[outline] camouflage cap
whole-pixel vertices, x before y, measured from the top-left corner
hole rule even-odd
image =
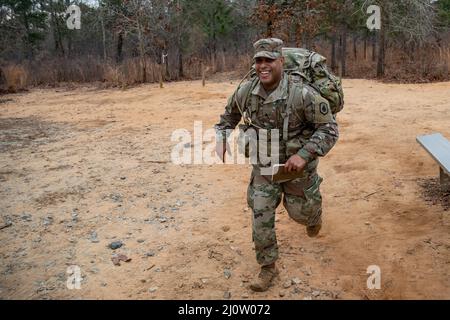
[[[258,58],[259,57],[265,57],[271,59],[276,59],[282,56],[282,53],[283,41],[279,39],[275,38],[268,38],[266,39],[261,39],[254,43],[255,52],[254,59]]]

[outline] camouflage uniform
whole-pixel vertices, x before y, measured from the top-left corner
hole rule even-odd
[[[281,202],[284,193],[283,204],[290,217],[302,225],[313,226],[321,223],[322,205],[322,197],[319,189],[322,179],[317,173],[318,157],[326,155],[336,143],[339,134],[336,119],[332,113],[327,100],[310,86],[300,82],[297,90],[301,92],[301,103],[293,106],[293,111],[289,118],[288,135],[287,139],[280,139],[280,163],[285,163],[292,155],[297,154],[307,161],[307,165],[301,177],[287,182],[277,183],[260,174],[261,164],[253,166],[247,197],[248,205],[253,209],[253,239],[258,263],[263,266],[272,264],[278,257],[278,250],[275,229],[275,210]],[[234,129],[241,120],[241,114],[236,103],[235,94],[238,101],[245,103],[244,109],[251,109],[250,116],[253,124],[259,127],[267,129],[279,129],[282,133],[287,99],[289,95],[289,77],[285,72],[278,86],[269,96],[258,80],[256,86],[250,81],[242,85],[230,98],[219,123],[215,125],[217,133],[219,139],[226,139],[225,130]],[[251,90],[249,99],[243,96]]]

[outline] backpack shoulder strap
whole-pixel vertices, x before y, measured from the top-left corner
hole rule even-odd
[[[245,124],[250,125],[251,123],[251,109],[253,108],[248,108],[247,105],[249,98],[251,99],[250,103],[253,104],[255,103],[255,98],[250,97],[252,92],[256,86],[258,82],[258,78],[256,77],[246,83],[239,88],[235,97],[238,108],[241,113],[243,120]],[[257,104],[257,99],[256,102]]]
[[[302,80],[301,76],[294,73],[289,75],[289,81],[288,98],[285,111],[283,115],[284,119],[283,124],[283,141],[287,141],[288,139],[289,117],[295,109],[294,105],[295,106],[303,103],[302,88]]]

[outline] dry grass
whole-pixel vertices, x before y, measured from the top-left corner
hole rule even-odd
[[[251,55],[227,55],[219,51],[213,67],[211,59],[200,59],[196,57],[187,57],[183,63],[183,76],[179,74],[178,66],[174,63],[169,64],[169,69],[166,74],[164,67],[147,58],[145,62],[145,78],[143,72],[143,63],[139,57],[129,58],[119,64],[92,56],[76,59],[65,59],[61,58],[7,65],[2,68],[3,76],[0,82],[0,91],[15,92],[22,90],[30,86],[38,86],[45,85],[56,86],[62,83],[84,83],[99,82],[106,86],[114,86],[125,87],[134,85],[144,82],[154,83],[159,81],[161,68],[165,81],[201,79],[202,73],[202,64],[206,70],[207,79],[213,76],[214,70],[224,72],[234,71],[237,76],[244,75],[249,69],[252,63]],[[421,48],[412,53],[407,54],[402,48],[389,47],[386,56],[386,74],[384,80],[402,82],[418,82],[441,81],[449,80],[450,48]],[[376,78],[376,64],[371,55],[372,49],[370,44],[367,49],[367,56],[363,58],[363,46],[361,42],[357,48],[357,58],[354,57],[352,47],[349,41],[349,50],[347,60],[347,78]],[[323,55],[329,57],[331,51],[327,42],[316,45],[316,50]],[[334,71],[339,75],[339,69]],[[327,63],[331,63],[330,58]]]
[[[4,77],[4,90],[12,93],[20,91],[25,90],[28,84],[28,72],[24,66],[18,65],[10,65],[2,68],[2,72]]]

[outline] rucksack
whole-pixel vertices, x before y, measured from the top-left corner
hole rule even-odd
[[[312,87],[324,98],[328,101],[333,114],[336,114],[342,110],[344,106],[344,97],[341,80],[330,72],[326,65],[326,58],[315,52],[300,48],[283,48],[282,53],[285,58],[284,68],[284,72],[288,74],[289,78],[289,96],[287,101],[285,122],[287,122],[293,105],[297,102],[298,96],[296,86],[299,86],[299,81],[291,80],[300,77],[302,81]],[[241,83],[245,80],[251,81],[252,83],[243,94],[244,100],[243,106],[244,106],[251,92],[256,85],[258,80],[254,64]],[[242,108],[236,98],[239,111],[241,112],[245,124],[249,125],[253,125],[248,115],[247,111]],[[288,133],[284,132],[283,137]],[[284,131],[288,129],[284,127]]]

